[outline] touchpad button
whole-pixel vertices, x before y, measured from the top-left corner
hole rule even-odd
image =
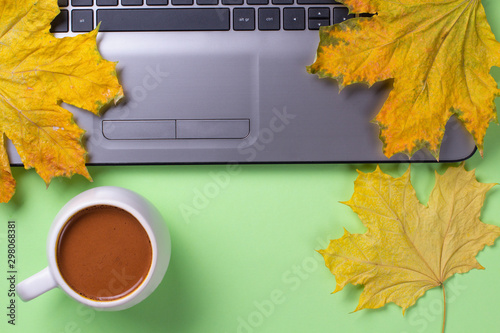
[[[180,139],[244,139],[249,133],[249,119],[236,119],[234,120],[177,120],[177,138]]]

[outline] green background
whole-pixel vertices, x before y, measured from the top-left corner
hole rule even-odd
[[[440,332],[442,323],[442,294],[439,288],[429,291],[403,316],[400,308],[392,304],[376,310],[365,310],[354,313],[362,288],[351,286],[336,294],[331,294],[335,287],[335,278],[324,266],[321,256],[315,251],[326,247],[329,239],[339,238],[343,233],[343,226],[353,233],[365,232],[363,225],[349,207],[338,203],[351,197],[357,169],[373,172],[375,165],[309,164],[305,165],[244,165],[229,167],[224,165],[168,166],[110,166],[88,167],[93,178],[92,184],[79,175],[69,179],[55,179],[48,188],[34,171],[17,167],[12,170],[18,183],[16,195],[9,204],[0,204],[0,276],[5,276],[0,282],[0,332],[237,332],[241,333],[274,332]],[[45,241],[52,219],[65,202],[84,190],[103,185],[115,185],[131,189],[145,196],[157,206],[168,223],[173,243],[171,263],[162,284],[148,299],[133,308],[117,312],[98,312],[79,305],[57,288],[27,303],[16,300],[16,326],[7,324],[8,289],[6,236],[8,219],[17,221],[17,277],[19,282],[46,267]],[[477,258],[486,269],[455,276],[447,281],[447,332],[500,332],[500,248],[498,244],[482,251]],[[500,182],[500,126],[492,125],[487,133],[483,159],[477,153],[465,163],[467,170],[475,168],[478,181],[490,183]],[[426,203],[434,182],[434,170],[442,174],[449,164],[412,164],[412,182],[422,203]],[[500,188],[495,188],[488,193],[481,217],[484,222],[500,226]],[[483,1],[493,31],[500,37],[500,1]],[[384,164],[381,170],[400,177],[409,164]],[[500,83],[500,69],[493,69],[494,76]]]

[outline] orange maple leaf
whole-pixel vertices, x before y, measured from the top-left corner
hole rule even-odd
[[[420,149],[426,147],[437,158],[447,122],[452,115],[456,115],[472,135],[482,155],[484,135],[491,121],[497,121],[494,98],[500,94],[497,84],[489,73],[492,66],[500,66],[500,45],[492,33],[480,0],[418,0],[396,1],[368,0],[341,0],[354,13],[371,13],[375,16],[355,18],[333,26],[321,28],[317,59],[307,70],[311,73],[315,73],[319,76],[335,78],[341,87],[355,83],[365,83],[371,86],[376,82],[394,78],[394,86],[381,110],[374,120],[380,127],[380,137],[384,144],[384,154],[388,157],[400,152],[411,156]]]
[[[84,131],[75,124],[71,113],[60,106],[61,101],[98,114],[103,106],[112,101],[116,102],[123,97],[123,91],[117,79],[115,69],[116,63],[104,60],[99,53],[96,43],[97,29],[89,33],[65,38],[55,38],[49,31],[51,21],[60,13],[56,0],[40,0],[20,1],[0,0],[0,152],[0,202],[8,202],[15,191],[15,182],[12,176],[3,136],[8,137],[14,144],[26,169],[34,167],[36,171],[48,185],[53,177],[60,176],[70,177],[74,174],[80,174],[91,180],[85,165],[86,152],[81,142]]]

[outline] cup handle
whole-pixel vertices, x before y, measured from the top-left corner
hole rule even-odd
[[[21,300],[25,301],[29,301],[54,288],[58,285],[57,284],[48,267],[34,275],[24,280],[17,285],[17,293]]]

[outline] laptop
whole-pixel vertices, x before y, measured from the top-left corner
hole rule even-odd
[[[321,79],[306,72],[306,66],[313,63],[319,40],[318,27],[341,22],[351,17],[346,7],[332,0],[59,0],[61,13],[52,23],[52,30],[58,38],[89,31],[101,21],[98,45],[101,53],[107,60],[118,61],[117,72],[127,98],[116,106],[111,106],[101,118],[67,105],[62,105],[74,113],[76,123],[86,131],[85,146],[89,153],[87,164],[279,163],[371,163],[409,161],[406,156],[399,154],[389,159],[383,155],[378,126],[371,122],[389,93],[391,82],[383,82],[368,88],[362,85],[349,86],[340,92],[335,80]],[[439,160],[447,162],[464,160],[475,152],[475,142],[458,121],[453,117],[447,125]],[[421,150],[413,156],[412,161],[436,161],[428,151]],[[9,147],[13,164],[21,163],[13,147]]]

